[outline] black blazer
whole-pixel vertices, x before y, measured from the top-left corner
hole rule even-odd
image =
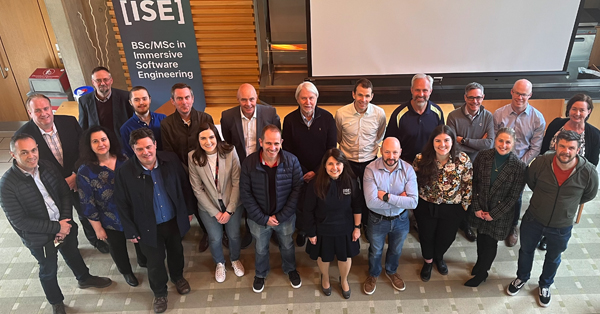
[[[55,115],[54,120],[63,151],[63,165],[61,166],[48,146],[42,135],[38,126],[31,120],[21,127],[15,134],[26,133],[34,137],[38,145],[40,159],[49,161],[58,169],[64,178],[65,178],[76,172],[75,163],[79,157],[79,141],[82,133],[82,129],[75,118],[71,116]]]
[[[121,138],[120,133],[120,128],[133,114],[133,109],[129,102],[129,93],[123,90],[112,88],[111,99],[112,97],[113,113],[113,117],[114,133],[119,140],[122,146],[124,143]],[[97,109],[95,97],[95,90],[94,92],[86,94],[79,99],[79,124],[84,131],[93,126],[100,124]]]
[[[239,156],[240,164],[245,160],[247,154],[245,148],[245,143],[240,110],[240,106],[239,105],[222,112],[222,116],[220,121],[222,134],[225,141],[230,144],[234,145]],[[259,139],[263,128],[268,125],[273,124],[281,129],[280,117],[278,116],[274,107],[258,104],[256,106],[256,119],[257,123],[256,128],[256,151],[260,149]]]

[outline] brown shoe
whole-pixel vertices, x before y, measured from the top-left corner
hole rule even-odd
[[[364,283],[363,290],[365,294],[370,295],[374,293],[376,289],[376,285],[377,277],[374,277],[369,275],[365,281]]]
[[[189,293],[191,290],[190,286],[188,282],[185,278],[181,278],[175,282],[174,283],[177,291],[180,295],[184,295]]]
[[[386,273],[386,275],[390,280],[394,288],[399,291],[404,291],[406,287],[404,282],[397,273],[391,274],[391,275]]]
[[[507,237],[505,241],[507,247],[514,247],[516,244],[518,240],[518,234],[519,230],[518,226],[513,226]]]
[[[153,301],[153,308],[155,313],[162,313],[166,311],[167,307],[168,298],[166,296],[164,297],[155,297]]]
[[[200,253],[206,251],[208,248],[209,247],[208,238],[207,234],[205,233],[201,239],[198,246],[198,250]]]

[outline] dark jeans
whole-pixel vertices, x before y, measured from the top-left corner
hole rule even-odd
[[[419,198],[418,207],[413,211],[419,227],[419,238],[421,246],[422,255],[424,259],[428,259],[443,260],[443,256],[454,241],[460,224],[465,215],[465,211],[460,204],[434,204]]]
[[[363,178],[366,167],[369,164],[373,161],[377,159],[377,157],[367,162],[360,162],[362,163],[357,162],[349,161],[350,166],[352,170],[356,176],[359,183],[359,192],[363,194]],[[364,226],[368,226],[368,219],[370,210],[367,206],[364,198],[361,198],[361,205],[362,211],[361,222]]]
[[[178,227],[176,217],[167,222],[157,225],[157,241],[156,246],[151,246],[141,243],[139,244],[142,252],[147,257],[147,266],[149,283],[155,297],[166,297],[168,294],[167,287],[168,277],[164,262],[166,256],[170,278],[172,282],[175,282],[183,277],[184,259],[182,241]]]
[[[72,227],[69,234],[65,238],[63,243],[57,248],[52,240],[43,247],[37,248],[29,248],[31,253],[36,259],[39,265],[39,278],[47,299],[49,303],[53,305],[63,302],[64,297],[58,284],[57,277],[57,270],[58,252],[60,252],[64,259],[78,281],[85,280],[90,277],[89,270],[85,264],[81,255],[77,247],[78,245],[77,235],[78,235],[77,224],[72,221]]]
[[[523,192],[522,190],[519,196],[519,197],[514,206],[514,210],[513,227],[516,226],[518,226],[522,204],[522,198]]]
[[[539,287],[549,287],[554,282],[554,278],[561,261],[561,255],[567,248],[568,242],[571,236],[572,226],[561,228],[546,227],[526,213],[522,220],[520,232],[520,241],[521,247],[519,251],[517,277],[525,282],[530,278],[530,273],[532,268],[535,250],[542,236],[547,237],[547,247],[542,272],[539,278]]]
[[[121,274],[131,274],[133,273],[130,262],[127,247],[127,243],[128,241],[122,231],[113,230],[109,229],[105,229],[107,236],[107,241],[109,246],[109,250],[110,254],[118,269]],[[141,251],[138,243],[134,244],[137,256],[138,264],[146,264],[147,262],[146,258]]]
[[[490,270],[497,253],[498,241],[487,234],[483,234],[478,232],[477,243],[477,261],[473,268],[472,274],[474,275],[487,273]]]
[[[87,239],[92,246],[96,247],[99,240],[97,239],[96,234],[88,219],[82,214],[82,211],[79,196],[77,191],[71,191],[73,201],[73,205],[78,215],[82,228]]]

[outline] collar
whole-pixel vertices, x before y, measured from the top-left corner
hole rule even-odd
[[[509,106],[511,111],[511,114],[516,114],[514,115],[523,114],[530,115],[531,113],[531,106],[528,102],[527,105],[524,111],[520,113],[515,112],[512,107],[510,103]]]
[[[371,103],[369,103],[366,110],[364,114],[366,115],[370,115],[373,111],[373,104]],[[360,115],[360,114],[356,109],[354,105],[354,100],[351,104],[351,110],[353,115]]]
[[[426,107],[422,115],[424,115],[431,111],[431,101],[428,100],[426,106]],[[416,114],[418,114],[414,108],[413,108],[412,104],[412,100],[409,100],[407,105],[409,110]]]
[[[301,110],[299,110],[300,112],[301,117],[306,125],[307,123],[308,125],[309,121],[303,114]],[[314,121],[315,116],[316,106],[315,107],[313,110],[312,115],[310,122]]]
[[[377,169],[391,173],[404,169],[402,167],[402,159],[399,159],[396,167],[393,171],[389,171],[385,166],[385,161],[384,163],[383,157],[379,157],[376,161],[376,165]]]
[[[133,116],[135,121],[139,122],[143,122],[135,111]],[[154,115],[153,112],[149,111],[150,121],[150,122],[154,119]]]
[[[250,119],[249,119],[243,114],[241,106],[240,107],[240,111],[241,119],[243,120],[247,120],[251,121],[249,120],[256,119],[257,117],[257,110],[258,104],[255,108],[253,115]]]
[[[51,132],[47,132],[38,127],[38,128],[40,131],[42,135],[42,136],[47,134],[48,135],[53,136],[56,132],[57,134],[57,130],[55,125],[53,122],[52,130]]]
[[[143,170],[148,171],[152,171],[158,168],[160,163],[158,157],[159,156],[156,156],[156,160],[154,168],[151,170],[147,168],[142,164],[141,163],[137,157],[136,155],[136,160]]]
[[[32,174],[29,172],[25,170],[18,165],[19,164],[15,162],[15,166],[26,176],[30,176],[34,177],[38,174],[39,170],[39,163],[34,169],[34,173]]]
[[[262,147],[259,151],[259,160],[261,164],[261,165],[265,165],[270,167],[271,168],[276,168],[279,164],[279,163],[281,156],[281,150],[279,151],[277,160],[276,161],[272,166],[267,165],[265,161],[263,160],[262,155],[263,150]]]
[[[472,120],[478,116],[482,111],[482,106],[480,106],[479,110],[473,115],[470,114],[467,109],[467,104],[463,105],[463,113]]]
[[[94,91],[94,96],[98,102],[104,103],[109,100],[112,95],[112,88],[111,88],[108,95],[104,100],[100,100],[97,95],[96,91]]]

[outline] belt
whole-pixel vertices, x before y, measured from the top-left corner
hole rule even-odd
[[[391,221],[396,219],[400,217],[404,212],[404,211],[399,214],[400,215],[392,216],[387,216],[381,215],[372,211],[370,211],[370,215],[372,215],[377,218],[388,221]]]

